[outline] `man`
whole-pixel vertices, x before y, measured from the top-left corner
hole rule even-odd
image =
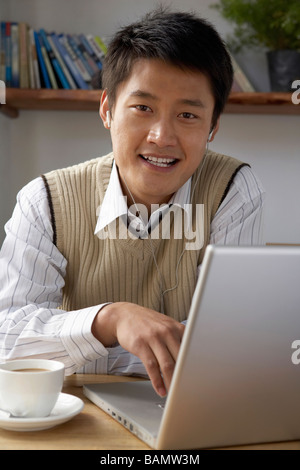
[[[31,356],[64,361],[67,375],[76,372],[147,374],[158,394],[164,396],[169,388],[202,258],[207,244],[259,244],[264,191],[249,166],[235,159],[208,151],[208,143],[214,139],[219,127],[219,119],[232,85],[232,69],[229,56],[218,34],[208,23],[188,13],[173,13],[159,10],[148,15],[142,20],[119,31],[109,46],[102,77],[104,90],[101,98],[100,115],[105,127],[110,130],[113,150],[112,154],[69,168],[55,171],[33,181],[20,192],[13,216],[6,226],[7,236],[2,248],[0,260],[0,342],[2,360]],[[162,225],[166,219],[172,229],[163,237]],[[178,214],[187,214],[187,222],[178,222]],[[178,236],[174,233],[184,226],[190,229]],[[196,240],[193,246],[191,232]]]

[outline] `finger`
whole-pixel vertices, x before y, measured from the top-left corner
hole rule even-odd
[[[155,365],[154,372],[156,378],[157,376],[157,366],[160,372],[160,378],[157,378],[159,386],[162,382],[164,384],[165,392],[169,391],[181,343],[184,331],[184,325],[177,324],[175,328],[171,325],[164,325],[163,335],[157,337],[153,336],[150,345],[153,355],[151,356],[155,358]]]
[[[155,355],[150,347],[146,347],[142,353],[141,351],[140,357],[146,369],[148,375],[153,387],[157,394],[163,397],[167,394],[167,390],[165,386],[164,381],[162,377],[159,364]]]
[[[163,343],[151,344],[152,349],[157,361],[160,372],[166,391],[169,390],[173,375],[176,363],[176,355],[171,353],[169,349]]]
[[[180,324],[176,326],[176,330],[175,331],[173,330],[169,332],[166,332],[165,336],[165,340],[164,342],[175,363],[177,360],[181,344],[185,326]]]

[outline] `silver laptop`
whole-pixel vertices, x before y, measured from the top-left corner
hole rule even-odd
[[[206,251],[194,295],[184,336],[167,399],[163,400],[155,393],[149,381],[121,383],[90,384],[84,386],[84,392],[87,397],[147,444],[155,449],[191,449],[300,439],[300,247],[231,247],[209,246]]]

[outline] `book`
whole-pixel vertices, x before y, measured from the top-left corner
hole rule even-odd
[[[97,34],[94,38],[95,41],[98,45],[102,51],[104,56],[105,56],[107,52],[107,48],[105,44],[101,38],[100,38]]]
[[[11,23],[6,21],[5,26],[5,78],[6,86],[9,87],[12,85],[12,61],[11,40]]]
[[[5,22],[1,22],[0,25],[0,80],[4,82],[5,82],[6,75],[5,70]]]
[[[20,88],[29,88],[29,79],[28,58],[27,35],[27,31],[28,25],[24,22],[19,22],[19,53],[20,55],[19,60],[19,64]]]
[[[74,35],[67,34],[66,36],[69,44],[77,58],[81,65],[84,69],[84,74],[86,71],[86,81],[89,82],[91,81],[91,78],[94,72],[90,65],[82,53],[82,52],[78,46],[73,36]]]
[[[30,29],[28,26],[27,31],[27,48],[28,66],[29,82],[29,86],[31,89],[35,89],[36,88],[35,79],[34,68],[33,61],[33,57],[31,47]]]
[[[234,72],[234,78],[236,82],[243,92],[254,92],[255,90],[253,86],[239,65],[235,58],[231,55],[231,59]]]
[[[11,86],[17,88],[19,88],[20,83],[19,76],[19,28],[17,23],[12,23],[11,26],[11,45],[12,67],[12,71]]]
[[[42,53],[41,44],[41,40],[40,36],[38,32],[34,31],[34,35],[37,54],[37,56],[41,73],[42,83],[43,84],[45,88],[50,89],[51,85],[48,73],[45,62],[44,61],[44,56]]]
[[[48,32],[47,37],[48,41],[51,46],[52,49],[57,60],[60,65],[66,79],[71,89],[77,89],[76,83],[74,81],[64,61],[55,44],[54,43],[53,39],[49,33]]]
[[[86,49],[89,56],[93,59],[97,66],[101,71],[102,67],[102,63],[95,53],[84,34],[81,34],[80,33],[79,38]]]
[[[42,88],[55,89],[93,89],[92,78],[97,76],[101,77],[102,61],[106,46],[100,37],[90,35],[90,40],[85,34],[49,33],[43,27],[36,31],[25,22],[0,21],[0,80],[9,87],[38,89]]]
[[[232,86],[231,91],[232,92],[243,92],[242,88],[240,86],[237,81],[235,77],[234,77]]]
[[[70,88],[69,84],[59,63],[52,49],[51,45],[48,40],[46,33],[44,29],[40,29],[39,31],[43,41],[45,47],[50,61],[53,67],[53,70],[56,74],[60,83],[62,88],[66,89],[70,89]],[[55,81],[58,89],[58,84],[56,80]],[[55,88],[55,86],[52,87]]]
[[[94,36],[91,35],[93,34],[87,34],[86,37],[89,43],[97,58],[102,62],[105,56],[104,52],[99,45],[95,40]]]
[[[99,69],[98,65],[94,59],[94,58],[89,55],[84,45],[78,35],[73,34],[72,37],[77,47],[90,70],[90,75],[93,76],[95,72],[96,73],[97,73]],[[101,67],[102,69],[102,64]]]
[[[90,74],[88,72],[85,68],[82,62],[73,49],[68,39],[65,34],[62,33],[58,35],[58,36],[61,43],[65,48],[79,74],[88,87],[88,82],[90,82],[91,78]]]
[[[34,84],[34,88],[40,89],[41,88],[41,84],[39,68],[37,53],[34,36],[34,32],[32,28],[29,28],[28,35],[29,46],[28,53],[31,57],[31,59],[33,70],[33,80],[32,84]]]
[[[58,89],[58,86],[56,78],[47,51],[41,32],[39,32],[38,35],[40,42],[41,51],[43,56],[44,61],[48,74],[51,85],[53,89]]]
[[[61,55],[67,66],[74,80],[78,87],[78,88],[85,89],[89,89],[88,85],[86,83],[83,79],[81,75],[75,66],[64,45],[59,39],[59,38],[55,33],[51,33],[51,37],[57,49]]]

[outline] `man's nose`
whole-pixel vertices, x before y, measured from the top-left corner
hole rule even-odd
[[[172,122],[166,119],[161,119],[154,123],[153,123],[148,133],[147,140],[148,143],[155,143],[159,147],[175,146],[177,142],[177,138],[176,133],[174,126]]]

